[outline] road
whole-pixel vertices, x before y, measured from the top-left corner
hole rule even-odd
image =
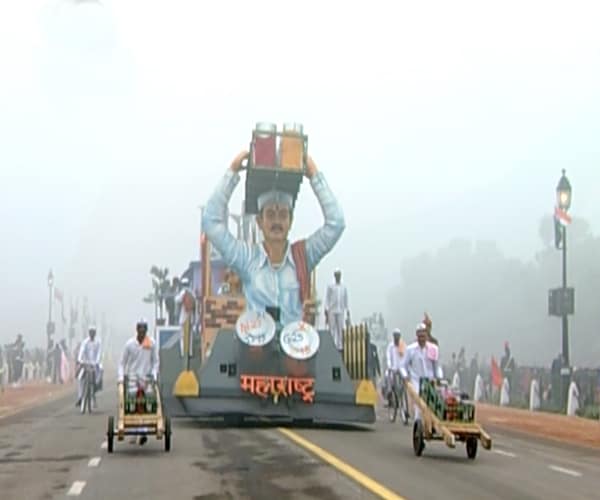
[[[571,499],[597,498],[600,470],[600,452],[547,443],[540,440],[526,440],[494,432],[494,451],[480,450],[476,461],[469,461],[462,446],[452,451],[440,443],[428,443],[422,458],[416,458],[412,451],[409,431],[399,423],[391,424],[383,419],[371,429],[352,427],[333,427],[292,429],[292,439],[281,430],[266,425],[235,428],[184,421],[175,421],[172,452],[164,453],[161,442],[151,438],[144,447],[117,441],[114,454],[107,454],[105,440],[106,419],[116,405],[115,393],[99,393],[99,411],[93,415],[79,415],[71,398],[58,400],[0,420],[0,499],[5,500],[41,500],[73,498],[90,499],[183,499],[198,500],[247,498],[272,500],[314,498],[326,499],[381,498],[371,491],[391,490],[401,498],[418,500],[435,499]],[[343,471],[326,463],[295,442],[304,439],[329,453]]]

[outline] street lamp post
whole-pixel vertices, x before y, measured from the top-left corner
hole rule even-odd
[[[52,318],[52,290],[54,279],[53,273],[52,270],[50,270],[47,278],[49,291],[49,313],[48,322],[51,322]]]
[[[563,307],[561,307],[562,331],[562,349],[564,365],[561,370],[562,379],[563,381],[561,394],[562,396],[562,406],[565,407],[567,402],[568,390],[571,368],[569,343],[568,314],[572,314],[572,308],[566,305],[574,301],[570,296],[570,291],[567,287],[567,232],[566,223],[562,223],[560,228],[561,232],[562,252],[562,287],[561,294]],[[557,202],[557,206],[565,218],[568,211],[571,205],[572,193],[572,189],[564,168],[562,174],[556,189]]]
[[[51,337],[54,332],[54,325],[52,321],[52,294],[54,282],[54,276],[52,270],[50,270],[47,279],[48,286],[49,292],[49,305],[47,329],[48,344],[48,348],[50,347],[50,343]]]

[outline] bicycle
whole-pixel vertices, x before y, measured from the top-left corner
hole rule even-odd
[[[391,378],[391,387],[388,391],[388,416],[391,423],[395,422],[397,417],[398,411],[399,409],[401,412],[402,423],[406,426],[409,422],[408,395],[403,381],[397,372],[389,373],[389,370],[387,376]]]
[[[92,413],[92,401],[96,402],[95,401],[95,384],[96,372],[95,365],[87,363],[83,364],[84,373],[83,374],[83,387],[81,403],[81,413],[84,414],[87,408],[88,413]]]

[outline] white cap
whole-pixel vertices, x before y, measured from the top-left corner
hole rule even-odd
[[[425,323],[422,322],[417,325],[416,330],[417,332],[422,331],[427,331],[428,328],[427,327]]]
[[[272,190],[260,195],[257,200],[258,210],[262,210],[265,206],[274,204],[285,205],[291,210],[293,207],[293,197],[288,193],[282,191]]]

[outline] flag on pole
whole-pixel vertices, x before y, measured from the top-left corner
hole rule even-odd
[[[491,362],[491,379],[492,385],[499,388],[503,386],[502,374],[501,370],[495,358],[492,355]]]
[[[568,225],[572,222],[572,218],[571,217],[566,211],[561,209],[557,207],[556,206],[554,215],[556,220],[560,222],[563,226],[567,226]]]
[[[64,298],[63,292],[57,288],[55,286],[54,291],[54,299],[57,301],[62,303]]]

